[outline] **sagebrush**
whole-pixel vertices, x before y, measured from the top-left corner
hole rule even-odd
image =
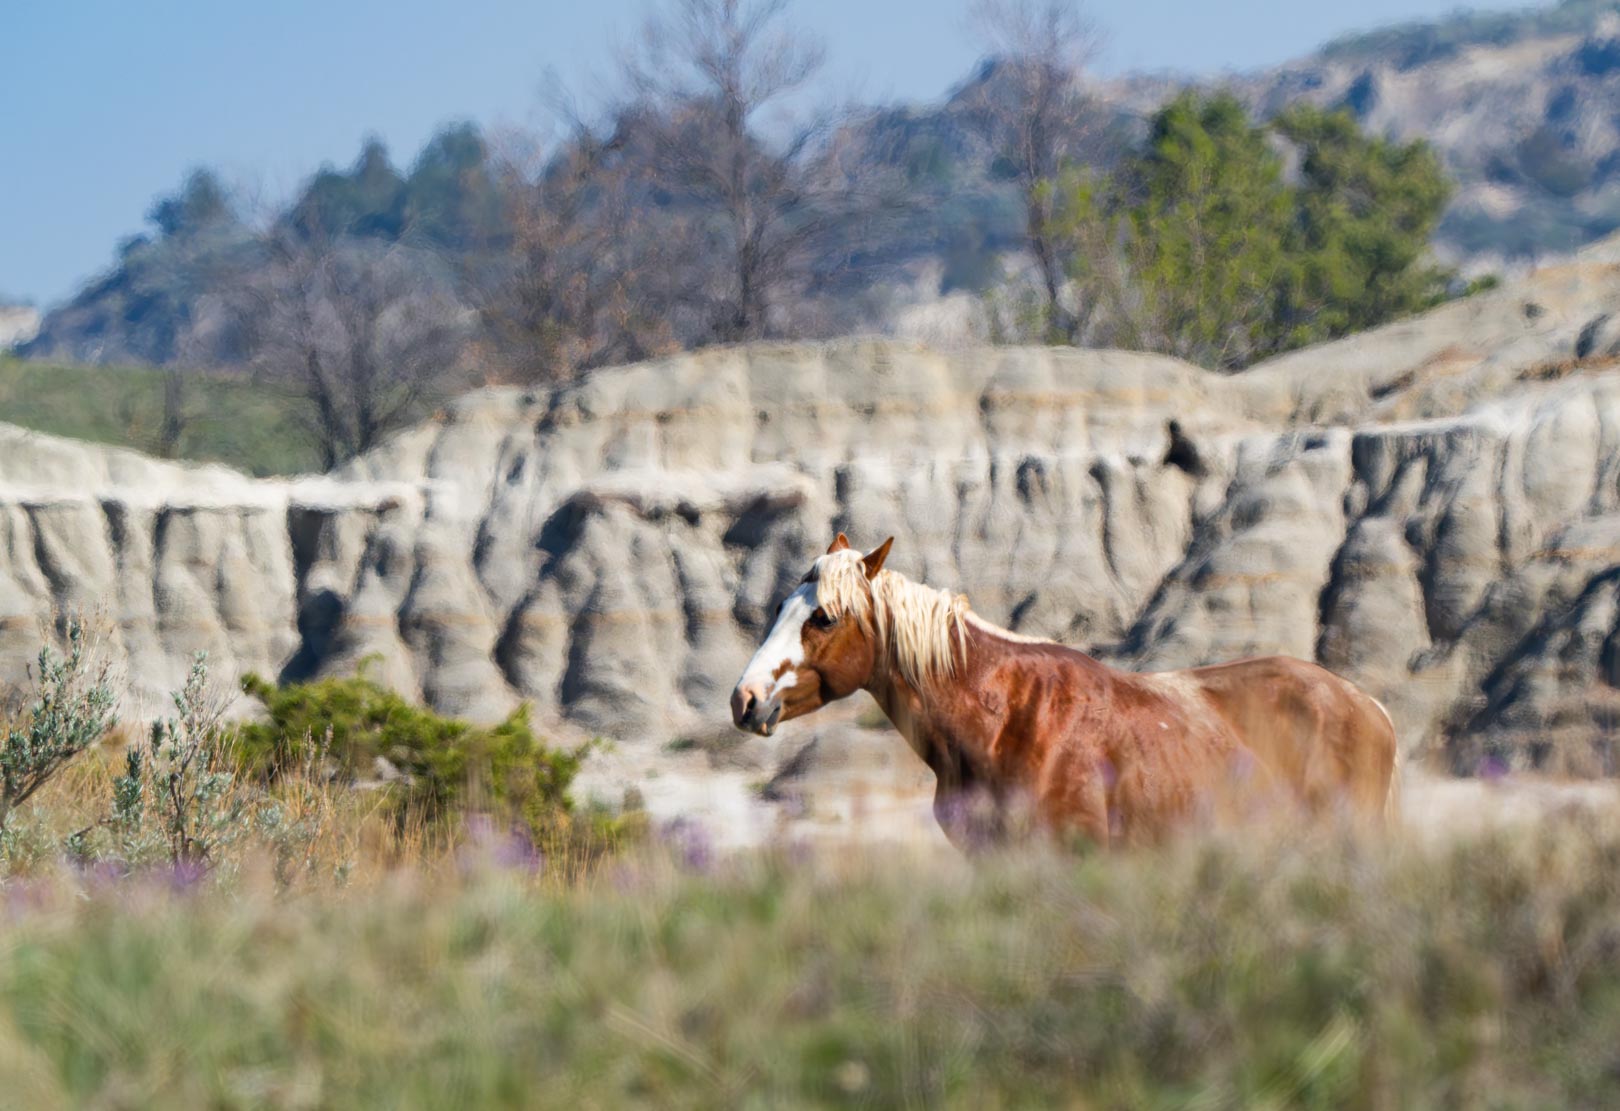
[[[21,724],[6,728],[0,747],[0,834],[4,833],[14,810],[28,800],[70,762],[101,738],[115,722],[114,698],[106,667],[93,661],[84,626],[75,620],[68,625],[68,653],[63,657],[46,645],[38,656],[35,696]]]

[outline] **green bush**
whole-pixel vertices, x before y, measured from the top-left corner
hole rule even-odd
[[[235,789],[230,734],[223,721],[228,701],[215,696],[210,687],[205,653],[197,653],[184,687],[171,696],[177,716],[154,722],[147,745],[131,745],[126,754],[126,771],[113,780],[111,827],[116,831],[120,853],[126,861],[137,862],[163,852],[172,864],[210,868],[217,864],[219,851],[248,831],[252,799]],[[82,852],[89,844],[81,840],[76,847]]]
[[[1450,196],[1451,185],[1435,152],[1425,142],[1400,143],[1364,133],[1352,115],[1297,104],[1265,124],[1252,122],[1246,107],[1232,95],[1185,93],[1170,102],[1153,117],[1147,144],[1108,175],[1070,169],[1053,182],[1056,234],[1062,242],[1090,344],[1165,352],[1213,369],[1232,371],[1289,350],[1358,332],[1434,306],[1446,297],[1454,277],[1430,260],[1429,243]],[[1299,164],[1290,176],[1278,145],[1289,148]]]
[[[93,664],[83,626],[75,620],[68,629],[69,650],[66,657],[59,656],[47,646],[39,654],[36,698],[20,728],[12,727],[0,734],[0,834],[4,833],[9,817],[62,769],[98,740],[115,724],[114,700],[105,665]]]
[[[525,706],[494,727],[481,727],[422,708],[362,675],[277,686],[254,674],[244,679],[244,690],[265,704],[269,720],[243,725],[236,740],[245,771],[270,780],[319,756],[341,781],[352,782],[376,776],[380,757],[398,777],[391,785],[401,818],[411,814],[434,822],[464,808],[485,808],[523,819],[536,833],[566,825],[574,808],[568,792],[589,748],[565,751],[546,747],[533,733]]]

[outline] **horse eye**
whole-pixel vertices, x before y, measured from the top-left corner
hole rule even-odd
[[[835,619],[829,615],[824,609],[817,608],[810,617],[810,623],[816,627],[821,628],[826,628],[830,627],[835,623]]]

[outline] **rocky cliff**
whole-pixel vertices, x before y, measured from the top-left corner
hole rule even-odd
[[[1596,256],[1403,323],[1222,378],[1163,357],[1104,351],[993,349],[948,353],[878,342],[720,349],[607,371],[556,392],[481,391],[333,476],[256,481],[219,467],[179,465],[0,426],[0,680],[20,680],[45,624],[67,610],[99,613],[137,709],[155,709],[202,648],[222,670],[296,677],[352,670],[372,656],[374,674],[445,711],[488,719],[530,699],[552,729],[616,737],[620,778],[655,769],[672,747],[705,750],[712,768],[754,788],[787,773],[816,726],[781,731],[776,748],[731,748],[725,697],[773,605],[838,528],[866,543],[897,535],[893,566],[916,578],[962,589],[989,619],[1079,645],[1129,668],[1174,667],[1270,650],[1315,658],[1363,683],[1392,708],[1408,751],[1465,772],[1485,761],[1589,775],[1615,774],[1614,725],[1620,712],[1620,367],[1620,267]]]

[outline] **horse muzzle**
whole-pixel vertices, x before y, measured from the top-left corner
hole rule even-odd
[[[738,685],[731,697],[731,706],[733,721],[737,728],[767,737],[772,734],[782,714],[783,708],[780,700],[767,697],[763,690],[753,685],[744,686]]]

